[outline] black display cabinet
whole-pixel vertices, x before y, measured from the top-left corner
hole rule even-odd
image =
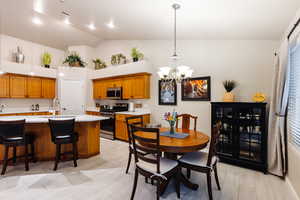
[[[217,149],[217,153],[221,161],[253,169],[262,171],[266,174],[267,170],[267,131],[266,108],[266,103],[252,103],[234,102],[230,103],[222,102],[211,102],[212,110],[212,127],[219,121],[222,123],[219,142]]]

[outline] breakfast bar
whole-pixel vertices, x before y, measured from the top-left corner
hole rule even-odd
[[[108,118],[104,117],[85,115],[59,115],[53,116],[49,115],[47,116],[12,116],[0,117],[0,120],[3,121],[20,120],[25,119],[25,132],[32,134],[35,136],[34,148],[35,146],[35,155],[36,159],[40,161],[49,160],[55,160],[55,145],[51,141],[51,137],[50,130],[48,122],[49,119],[66,119],[75,118],[75,132],[77,132],[79,137],[78,142],[78,158],[88,158],[96,155],[100,153],[100,121]],[[72,144],[62,145],[62,152],[66,152],[72,149]],[[24,147],[17,148],[17,156],[24,154]],[[3,158],[3,146],[0,146],[0,160],[4,159]],[[12,156],[12,152],[9,152],[9,155]]]

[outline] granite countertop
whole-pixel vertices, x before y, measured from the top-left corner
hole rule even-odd
[[[151,114],[151,111],[147,109],[136,109],[136,111],[132,112],[128,111],[116,112],[116,114],[132,115],[144,115]]]
[[[6,121],[14,120],[18,120],[25,119],[26,123],[48,123],[48,119],[66,119],[75,118],[75,121],[78,122],[88,122],[99,121],[104,120],[109,118],[105,117],[98,116],[84,115],[37,115],[35,116],[4,116],[0,117],[0,120],[4,120],[2,121],[8,120]]]

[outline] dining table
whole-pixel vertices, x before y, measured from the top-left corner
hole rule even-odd
[[[164,157],[169,158],[167,159],[177,160],[179,156],[185,154],[183,153],[195,152],[206,148],[210,140],[209,136],[202,132],[189,129],[184,129],[176,128],[175,131],[178,134],[187,134],[188,136],[184,138],[178,138],[167,136],[160,135],[159,140],[160,144],[159,145],[160,151],[164,153]],[[189,180],[181,173],[180,180],[185,186],[193,190],[198,190],[198,184],[193,183]],[[137,132],[136,135],[146,138],[153,138],[153,134],[146,132]],[[161,185],[161,194],[163,194],[168,185],[170,180],[169,179]],[[168,132],[170,128],[160,127],[160,133]]]

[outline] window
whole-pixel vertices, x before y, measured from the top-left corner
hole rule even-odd
[[[288,121],[290,129],[290,139],[291,143],[292,143],[300,148],[300,45],[297,45],[297,47],[293,48],[290,53],[290,91],[288,111],[289,113]]]

